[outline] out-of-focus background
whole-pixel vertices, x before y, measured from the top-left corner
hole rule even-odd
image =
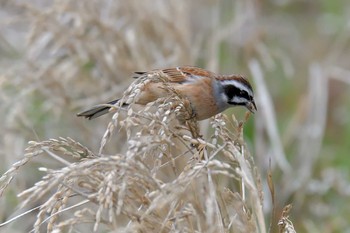
[[[213,0],[195,1],[178,0],[174,1],[150,0],[112,1],[108,0],[64,1],[0,1],[0,153],[1,159],[0,174],[4,173],[11,165],[22,158],[28,141],[62,137],[70,137],[87,146],[93,151],[97,151],[109,117],[88,121],[75,117],[76,113],[92,105],[111,100],[119,96],[132,81],[132,72],[183,65],[195,65],[223,74],[244,74],[254,85],[258,110],[245,126],[245,137],[265,185],[267,173],[271,170],[275,189],[277,214],[288,203],[294,204],[290,216],[297,232],[350,232],[350,155],[350,3],[345,0],[297,0],[257,0],[217,1]],[[19,202],[16,194],[34,184],[42,176],[37,168],[41,166],[54,167],[55,163],[41,155],[40,160],[36,160],[23,168],[0,200],[0,222],[5,221],[14,213]],[[264,188],[265,211],[268,221],[272,208],[268,188]],[[243,119],[244,111],[237,108],[226,112],[235,114],[237,119]],[[34,213],[18,221],[30,223],[36,218]],[[210,131],[208,121],[201,124],[203,132]],[[21,227],[17,225],[14,229],[21,233]],[[121,145],[124,140],[113,139]]]

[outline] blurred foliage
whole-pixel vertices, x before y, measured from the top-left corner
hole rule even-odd
[[[97,151],[109,117],[90,122],[75,117],[75,113],[88,106],[115,98],[132,82],[132,72],[179,65],[195,65],[224,74],[235,73],[245,74],[251,81],[256,81],[250,66],[252,59],[259,62],[273,105],[269,106],[262,100],[257,99],[259,111],[245,126],[245,136],[264,180],[271,163],[276,190],[276,220],[284,205],[292,202],[294,206],[290,214],[297,232],[349,232],[350,228],[347,217],[350,213],[350,142],[350,91],[350,45],[350,3],[345,0],[330,1],[292,0],[186,1],[92,1],[76,2],[67,1],[1,1],[0,18],[0,118],[3,123],[0,127],[3,136],[0,140],[2,164],[0,168],[2,172],[22,157],[27,141],[63,137],[71,137]],[[22,188],[34,183],[37,176],[26,176],[22,171],[0,202],[0,220],[8,219],[19,201],[13,196]],[[281,143],[292,169],[288,172],[279,166],[267,128],[269,124],[277,126]],[[323,125],[313,126],[315,131],[309,132],[304,131],[315,122],[312,115],[323,103],[311,100],[313,91],[319,86],[326,88],[327,108],[325,112],[319,111],[326,119]],[[113,136],[114,143],[108,145],[107,151],[113,154],[115,147],[125,148],[122,134]],[[270,216],[272,209],[269,193],[265,187],[265,204],[266,216]],[[243,119],[243,111],[237,108],[228,110],[227,114],[235,114],[237,119]],[[275,114],[277,122],[263,116],[270,106]],[[314,69],[327,82],[322,82],[313,76]],[[29,167],[27,173],[37,174],[37,166]],[[203,130],[210,126],[207,122],[202,125]],[[304,148],[307,143],[310,138],[310,148]],[[39,161],[46,166],[51,161]],[[260,93],[259,87],[254,88]]]

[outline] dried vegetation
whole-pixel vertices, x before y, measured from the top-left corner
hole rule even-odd
[[[347,45],[350,34],[345,26],[336,31],[327,26],[326,12],[314,10],[320,3],[304,1],[274,1],[267,3],[252,0],[232,1],[139,0],[121,1],[19,1],[1,1],[0,68],[0,81],[1,149],[0,208],[1,230],[25,232],[215,232],[295,232],[331,232],[348,230],[346,204],[339,214],[340,207],[325,198],[334,195],[344,203],[348,203],[350,186],[344,174],[320,161],[328,158],[323,152],[330,103],[336,98],[340,111],[345,111],[334,83],[349,84],[348,50]],[[254,84],[259,111],[254,118],[248,115],[235,117],[229,111],[199,125],[190,119],[191,111],[187,101],[169,90],[169,98],[149,105],[144,108],[115,109],[114,115],[89,122],[75,117],[75,113],[89,106],[119,97],[132,98],[131,92],[123,92],[133,80],[131,72],[178,65],[197,65],[216,72],[245,74]],[[309,13],[324,23],[318,28],[303,17]],[[285,10],[290,5],[299,8],[301,13]],[[252,118],[255,124],[253,141],[250,134]],[[279,122],[283,116],[288,124],[282,127]],[[293,209],[287,206],[288,202],[293,202]]]

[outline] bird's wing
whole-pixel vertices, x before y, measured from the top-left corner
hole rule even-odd
[[[183,66],[185,67],[178,67],[162,69],[153,70],[148,72],[134,72],[138,75],[159,75],[164,74],[170,83],[175,83],[182,84],[191,83],[197,81],[201,78],[213,78],[218,76],[214,73],[200,68],[188,66]]]

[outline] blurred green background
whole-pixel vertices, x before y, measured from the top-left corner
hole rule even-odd
[[[195,65],[223,74],[244,74],[254,85],[259,112],[251,117],[245,127],[245,136],[266,187],[266,173],[271,168],[276,189],[276,219],[284,205],[292,203],[291,219],[297,232],[350,232],[350,155],[350,86],[350,2],[345,0],[295,0],[256,0],[218,1],[214,0],[194,1],[179,0],[83,1],[0,1],[0,83],[1,155],[0,174],[4,173],[12,164],[22,158],[28,141],[62,137],[70,137],[97,151],[109,117],[88,121],[77,118],[75,114],[86,107],[117,98],[132,81],[132,72],[183,65]],[[43,175],[36,169],[41,166],[54,167],[54,163],[48,158],[41,157],[20,170],[18,175],[0,201],[0,218],[2,222],[14,214],[20,199],[16,199],[16,194],[34,184]],[[266,219],[270,220],[271,203],[268,189],[264,187]],[[238,108],[227,110],[228,115],[234,113],[237,119],[243,120],[244,111]],[[112,152],[114,146],[123,147],[122,136],[116,135],[114,140],[120,144],[109,145]],[[35,217],[34,213],[23,221],[30,225]],[[204,121],[202,128],[204,132],[210,125]]]

